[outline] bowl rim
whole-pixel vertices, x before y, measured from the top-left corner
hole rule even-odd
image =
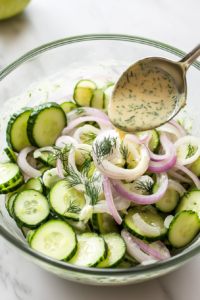
[[[70,264],[66,262],[60,261],[47,256],[34,250],[11,234],[4,227],[0,225],[0,234],[11,244],[16,248],[25,254],[26,258],[28,256],[32,257],[43,264],[51,264],[51,266],[61,269],[64,271],[83,273],[89,275],[109,276],[113,275],[117,276],[134,275],[143,274],[149,272],[155,272],[161,269],[172,268],[177,264],[180,264],[198,254],[200,249],[200,245],[195,244],[189,249],[166,260],[160,261],[155,264],[150,264],[143,266],[138,266],[134,268],[124,268],[120,269],[113,268],[107,269],[82,267]],[[70,37],[54,41],[40,46],[29,51],[11,63],[0,71],[0,81],[8,75],[19,66],[25,62],[45,52],[62,46],[82,42],[102,40],[128,42],[142,44],[163,50],[182,58],[186,55],[186,53],[172,46],[153,40],[136,36],[113,34],[91,34],[87,35],[83,35]],[[192,64],[196,69],[200,70],[200,62],[196,61]]]

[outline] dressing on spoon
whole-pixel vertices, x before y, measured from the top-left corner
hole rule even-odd
[[[130,66],[122,75],[117,82],[114,88],[108,107],[108,115],[114,126],[126,132],[133,132],[142,131],[158,127],[173,118],[186,103],[187,88],[185,76],[187,70],[192,63],[200,54],[200,44],[179,62],[175,62],[162,58],[146,58],[139,61]]]

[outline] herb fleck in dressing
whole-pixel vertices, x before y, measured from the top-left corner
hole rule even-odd
[[[179,106],[179,102],[184,100],[185,95],[180,95],[173,79],[169,73],[158,67],[145,67],[142,63],[138,62],[137,64],[133,65],[124,73],[115,86],[112,97],[110,100],[108,108],[108,114],[111,121],[117,128],[129,132],[133,132],[140,131],[157,127],[169,120],[170,118]]]

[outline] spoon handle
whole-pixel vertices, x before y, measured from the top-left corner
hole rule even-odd
[[[184,66],[185,68],[185,72],[189,67],[200,55],[200,44],[198,44],[195,48],[188,53],[185,57],[180,60],[180,64],[181,62]]]

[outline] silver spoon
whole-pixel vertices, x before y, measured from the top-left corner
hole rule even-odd
[[[133,64],[124,72],[115,85],[108,107],[108,114],[111,121],[116,127],[124,131],[129,132],[143,131],[155,128],[167,122],[175,116],[186,104],[187,92],[186,73],[191,64],[196,60],[200,54],[200,43],[194,49],[178,62],[176,62],[160,57],[151,57],[140,60]],[[156,93],[156,84],[159,91]],[[165,83],[163,78],[168,79]],[[154,100],[163,101],[158,103]],[[172,88],[168,89],[167,84]],[[155,110],[151,108],[153,104]],[[146,88],[142,89],[144,85]],[[164,91],[166,95],[164,96]],[[172,96],[169,93],[171,92]]]

